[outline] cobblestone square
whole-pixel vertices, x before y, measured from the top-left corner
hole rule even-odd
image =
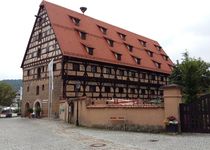
[[[210,148],[210,134],[183,134],[177,135],[159,134],[139,133],[135,132],[113,131],[106,130],[92,129],[80,127],[75,127],[74,125],[70,125],[61,121],[42,119],[13,118],[0,118],[0,149],[3,150],[90,150],[130,150],[194,150],[206,150]]]

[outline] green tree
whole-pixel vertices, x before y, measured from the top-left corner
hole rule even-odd
[[[5,106],[10,106],[12,104],[12,100],[15,98],[16,94],[13,90],[11,86],[5,83],[1,82],[0,83],[0,105]]]
[[[177,62],[177,63],[170,77],[169,78],[171,83],[174,83],[179,85],[182,86],[183,90],[183,95],[184,101],[185,103],[189,103],[197,99],[198,95],[202,93],[208,92],[210,88],[210,72],[209,67],[210,69],[210,64],[200,59],[190,58],[188,52],[186,52],[183,54],[183,58],[181,63]]]

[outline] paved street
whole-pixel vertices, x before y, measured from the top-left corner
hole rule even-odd
[[[105,130],[89,129],[80,127],[78,128],[74,126],[64,123],[61,121],[50,121],[46,119],[35,119],[13,118],[0,118],[0,149],[5,150],[83,150],[97,150],[162,150],[201,150],[201,149],[205,150],[210,149],[210,134],[189,134],[175,135],[155,134],[141,133],[129,132],[111,131]]]

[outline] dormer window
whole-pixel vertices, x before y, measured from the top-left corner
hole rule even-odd
[[[151,57],[153,57],[153,52],[149,50],[146,50],[147,54]]]
[[[121,54],[118,53],[114,53],[115,57],[117,60],[121,60]]]
[[[123,40],[125,41],[126,35],[118,32],[119,37]]]
[[[110,39],[105,38],[107,39],[106,40],[109,46],[112,47],[114,46],[114,41]]]
[[[74,17],[70,17],[73,23],[77,26],[79,26],[80,20],[80,19]]]
[[[158,51],[161,51],[162,47],[158,45],[154,45]]]
[[[86,40],[86,37],[87,33],[80,31],[78,31],[79,35],[81,39]]]
[[[104,34],[106,35],[107,31],[107,29],[101,26],[98,26],[99,30]]]
[[[136,57],[133,57],[136,63],[139,64],[141,63],[141,59]]]
[[[132,52],[133,48],[134,47],[130,45],[125,43],[125,45],[130,52]]]
[[[161,67],[161,63],[154,61],[153,61],[155,66],[160,69]]]
[[[142,40],[139,40],[140,44],[144,47],[146,47],[146,42]]]
[[[84,45],[84,46],[86,50],[89,55],[93,55],[94,48],[90,47]]]
[[[175,66],[168,64],[168,65],[172,71],[175,67]]]
[[[169,60],[169,57],[165,55],[162,55],[163,59],[167,61]]]

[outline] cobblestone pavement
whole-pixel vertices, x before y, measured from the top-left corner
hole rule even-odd
[[[78,127],[64,123],[61,121],[56,121],[44,119],[36,119],[14,118],[10,118],[6,119],[0,118],[0,149],[3,150],[206,150],[210,149],[210,134],[187,134],[175,135],[157,134],[141,133],[133,132],[113,131],[105,130],[93,129]]]

